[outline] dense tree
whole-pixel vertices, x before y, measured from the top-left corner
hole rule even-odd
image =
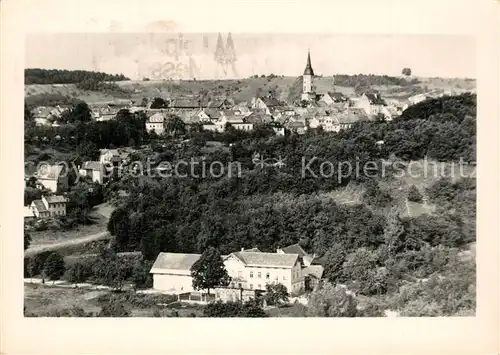
[[[94,161],[98,159],[100,152],[99,154],[99,149],[97,145],[93,142],[82,142],[77,148],[78,155],[79,155],[82,161]]]
[[[153,287],[153,282],[152,275],[148,272],[150,272],[152,266],[152,262],[137,262],[134,266],[132,273],[132,281],[136,289],[149,288]]]
[[[70,123],[71,122],[87,122],[91,121],[92,116],[91,111],[87,103],[83,101],[81,101],[76,104],[71,110],[69,114]]]
[[[32,239],[30,233],[24,231],[24,250],[27,250],[29,247],[31,243]]]
[[[168,106],[168,102],[165,100],[159,97],[155,97],[152,101],[150,108],[153,109],[160,109],[167,108]]]
[[[98,315],[100,317],[130,317],[131,313],[127,306],[124,304],[118,299],[116,300],[112,300],[102,306],[100,311]]]
[[[255,317],[267,317],[267,315],[258,301],[254,300],[251,300],[243,303],[239,302],[225,302],[219,301],[210,303],[204,307],[203,313],[205,317],[248,317],[246,318]]]
[[[87,265],[81,262],[75,262],[67,267],[65,273],[64,278],[68,281],[75,284],[81,283],[86,281],[91,275],[91,271]]]
[[[399,217],[399,213],[397,208],[392,208],[388,215],[386,224],[384,228],[384,237],[385,245],[387,252],[391,255],[401,251],[404,247],[403,240],[404,242],[406,232],[403,223]]]
[[[308,308],[308,315],[314,317],[355,317],[357,314],[357,301],[353,295],[343,287],[339,286],[335,286],[328,282],[323,282],[309,295]]]
[[[99,81],[118,81],[131,80],[122,74],[118,75],[107,74],[100,72],[77,70],[66,70],[50,69],[28,68],[24,72],[26,85],[33,84],[69,84],[83,82],[81,81],[92,79]]]
[[[402,75],[409,76],[411,76],[412,70],[411,72],[411,68],[405,67],[407,68],[403,68],[402,73]]]
[[[323,276],[333,284],[343,280],[343,276],[342,272],[347,253],[344,245],[340,243],[336,243],[329,249],[323,257],[324,261],[324,269]]]
[[[289,294],[286,287],[280,283],[275,284],[266,284],[266,294],[264,298],[269,305],[273,305],[280,306],[288,303]]]
[[[363,200],[366,204],[371,205],[378,208],[385,207],[392,201],[392,198],[388,191],[381,189],[379,185],[376,181],[370,180],[366,183],[366,189],[363,195]]]
[[[178,116],[175,116],[168,119],[166,125],[166,129],[173,137],[177,137],[179,135],[185,134],[186,131],[185,124]]]
[[[385,285],[379,283],[383,281],[382,273],[377,267],[378,257],[377,253],[370,251],[364,248],[360,248],[346,256],[346,260],[343,265],[343,279],[348,281],[348,284],[358,293],[368,295],[375,293],[384,293]]]
[[[229,276],[226,270],[221,256],[217,249],[210,247],[204,251],[200,258],[193,265],[191,269],[191,273],[193,280],[193,288],[199,290],[207,289],[207,292],[210,293],[210,290],[218,286],[226,286],[229,284],[230,280]]]
[[[411,185],[408,190],[408,200],[414,202],[421,202],[422,200],[422,196],[420,192],[416,186],[415,185]]]
[[[43,271],[46,276],[51,280],[58,280],[64,274],[65,270],[65,266],[63,257],[60,253],[56,252],[52,252],[47,258],[45,262]]]
[[[130,271],[130,266],[122,262],[114,252],[110,250],[106,250],[99,258],[93,266],[93,275],[97,282],[111,287],[117,290],[121,290],[125,281],[131,272]]]

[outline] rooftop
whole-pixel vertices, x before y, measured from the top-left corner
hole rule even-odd
[[[302,270],[302,274],[305,275],[312,275],[319,279],[321,279],[323,274],[324,268],[322,265],[309,265]]]
[[[200,254],[193,254],[173,253],[169,253],[162,252],[158,256],[153,265],[151,270],[157,269],[176,270],[181,270],[185,271],[190,270],[192,266],[201,256]]]
[[[43,200],[35,200],[31,203],[33,203],[36,209],[40,212],[46,212],[47,210],[47,209],[42,201]]]
[[[248,266],[278,267],[285,268],[292,268],[298,260],[299,254],[284,254],[261,252],[254,252],[242,251],[231,253],[236,257]]]
[[[44,196],[45,200],[49,203],[62,203],[67,202],[66,198],[64,196],[58,195],[52,195],[50,196]]]
[[[37,179],[53,180],[57,180],[63,169],[63,165],[41,165],[37,172]]]
[[[297,254],[303,257],[307,255],[308,255],[301,246],[297,243],[296,243],[280,249],[283,253],[288,254]]]
[[[103,164],[98,161],[86,161],[82,164],[81,168],[86,170],[88,169],[100,171],[102,169],[103,165]]]

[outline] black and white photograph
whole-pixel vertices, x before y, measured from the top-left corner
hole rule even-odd
[[[158,19],[138,28],[126,27],[128,22],[110,19],[108,30],[70,31],[34,31],[23,34],[23,57],[16,59],[24,74],[24,134],[22,144],[24,172],[22,218],[24,239],[22,317],[31,320],[43,318],[170,318],[225,318],[294,319],[300,318],[375,319],[425,318],[474,319],[478,314],[476,249],[479,232],[497,234],[497,230],[478,227],[479,210],[488,213],[487,206],[479,209],[477,169],[489,159],[478,159],[478,80],[481,64],[478,37],[467,33],[354,33],[301,30],[301,16],[310,23],[319,6],[302,6],[292,31],[245,31],[223,25],[222,15],[214,18],[209,31],[187,30],[172,20]],[[94,17],[86,20],[88,28],[101,24]]]
[[[306,317],[475,316],[476,120],[475,38],[459,36],[310,35],[306,34],[164,33],[33,34],[26,39],[25,100],[25,317]],[[450,67],[449,63],[459,55],[461,61]]]

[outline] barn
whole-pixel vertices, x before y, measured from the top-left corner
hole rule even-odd
[[[194,290],[192,284],[191,270],[192,265],[202,256],[198,254],[166,253],[163,252],[159,254],[150,271],[153,276],[153,288],[159,291],[176,294],[180,293],[193,292]]]

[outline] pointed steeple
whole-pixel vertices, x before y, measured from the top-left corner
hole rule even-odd
[[[303,75],[309,75],[314,76],[314,72],[312,68],[310,55],[310,51],[308,50],[307,62],[305,70]]]

